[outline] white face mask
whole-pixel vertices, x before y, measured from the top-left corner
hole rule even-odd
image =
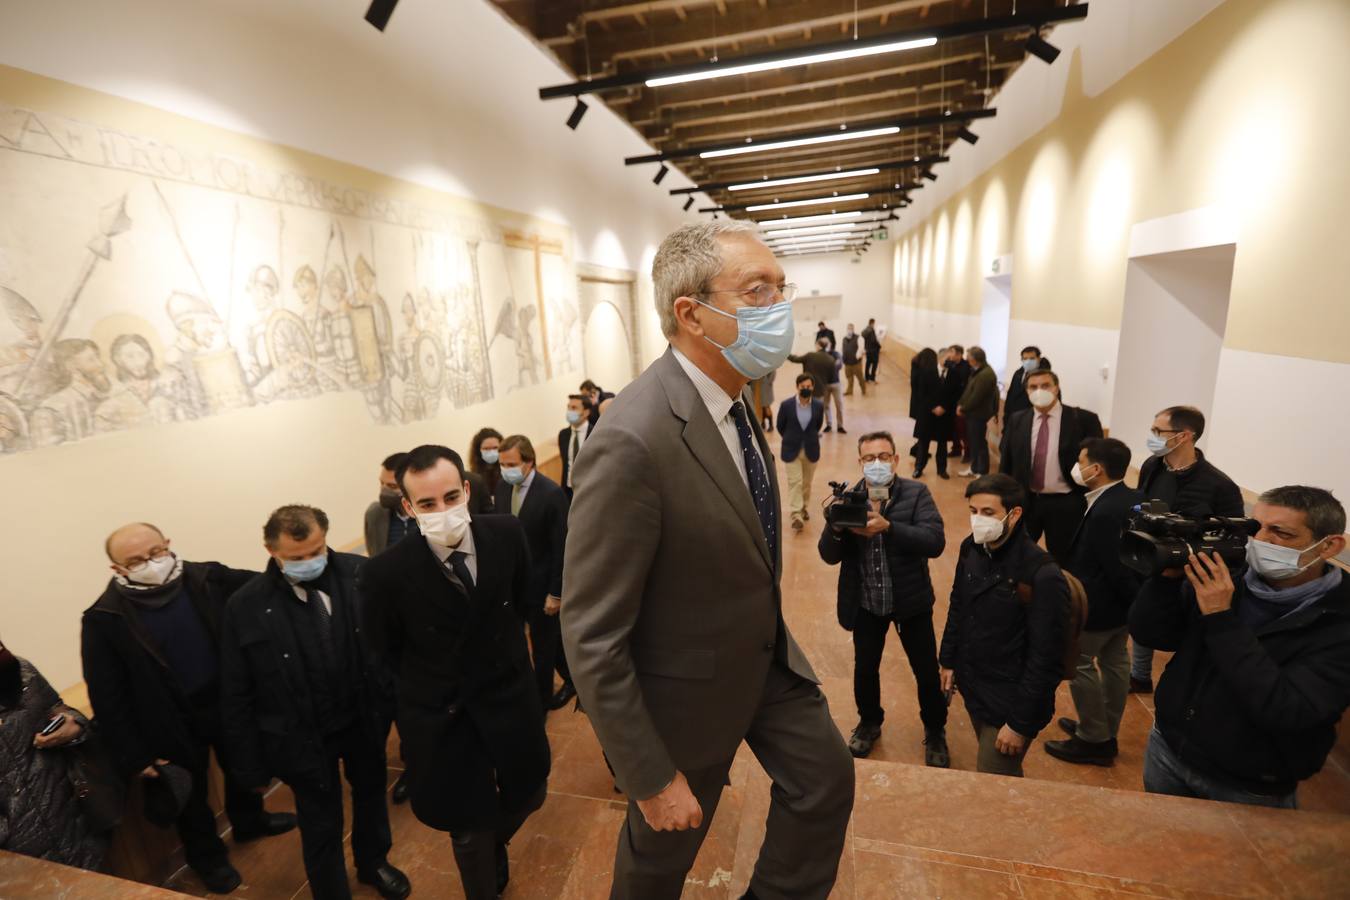
[[[1004,523],[1007,518],[1006,514],[1002,519],[977,514],[973,514],[971,518],[972,534],[974,540],[977,544],[984,545],[991,543],[999,539],[1004,531]]]
[[[443,511],[417,513],[418,528],[430,543],[445,548],[456,547],[461,543],[471,521],[467,500],[455,506],[449,507]]]
[[[164,585],[177,566],[177,557],[170,552],[162,556],[151,559],[137,566],[127,569],[129,580],[138,584],[152,586]]]
[[[1299,565],[1299,561],[1303,554],[1312,550],[1324,542],[1326,537],[1301,550],[1251,538],[1246,549],[1247,561],[1257,574],[1268,580],[1280,581],[1295,577],[1311,566],[1322,561],[1320,557],[1315,556],[1310,562],[1304,565]]]
[[[1046,409],[1052,406],[1056,398],[1055,394],[1051,390],[1044,388],[1039,388],[1029,392],[1029,399],[1033,406],[1039,409]]]
[[[1071,477],[1074,483],[1084,487],[1090,487],[1086,478],[1084,477],[1080,463],[1075,463],[1071,471]]]

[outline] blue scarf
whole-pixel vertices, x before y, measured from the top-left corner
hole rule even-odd
[[[1243,577],[1247,595],[1238,610],[1241,621],[1253,628],[1260,628],[1281,618],[1299,612],[1321,599],[1339,586],[1342,580],[1342,569],[1330,564],[1326,573],[1319,578],[1298,586],[1284,589],[1277,589],[1264,582],[1250,566]]]

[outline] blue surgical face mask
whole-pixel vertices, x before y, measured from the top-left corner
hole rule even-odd
[[[705,335],[706,340],[720,348],[725,359],[739,373],[752,380],[766,376],[781,366],[790,352],[794,334],[792,303],[785,301],[766,307],[741,307],[732,315],[701,301],[695,301],[716,313],[737,320],[738,338],[731,344],[724,347]]]
[[[889,485],[894,477],[894,473],[890,465],[879,460],[864,464],[863,470],[864,476],[869,485],[880,487]]]
[[[1150,434],[1146,440],[1146,446],[1151,455],[1155,457],[1160,457],[1166,455],[1173,447],[1169,446],[1171,438],[1163,438],[1159,436]]]
[[[326,551],[322,555],[309,559],[297,561],[281,561],[281,568],[286,577],[292,581],[299,583],[311,581],[321,576],[326,568],[328,557]]]
[[[1246,550],[1247,562],[1259,575],[1269,580],[1280,581],[1295,577],[1311,566],[1322,561],[1321,557],[1316,556],[1306,565],[1298,565],[1303,554],[1315,549],[1324,542],[1326,537],[1301,550],[1250,538]]]
[[[566,419],[568,423],[575,426],[581,422],[582,418],[581,412],[569,409],[566,413]]]
[[[486,464],[493,465],[498,462],[499,454],[499,449],[484,449],[480,451],[480,456]]]
[[[524,482],[526,475],[522,467],[507,467],[503,466],[500,471],[502,480],[513,486],[518,485]]]
[[[1039,360],[1032,358],[1034,359],[1023,359],[1021,362],[1022,369],[1028,374],[1036,369],[1039,364]]]

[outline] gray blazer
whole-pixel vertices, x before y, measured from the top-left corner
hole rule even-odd
[[[634,799],[647,799],[667,787],[678,770],[688,772],[729,762],[746,734],[760,704],[770,665],[776,662],[814,683],[819,681],[782,620],[780,583],[781,555],[772,558],[748,489],[693,384],[669,350],[618,396],[577,460],[565,560],[561,631],[575,686],[615,772],[617,783]],[[774,458],[753,415],[749,416],[773,487],[776,517],[780,515]]]
[[[378,502],[372,502],[367,508],[364,519],[364,534],[366,555],[372,557],[382,552],[387,547],[389,530],[389,511]]]

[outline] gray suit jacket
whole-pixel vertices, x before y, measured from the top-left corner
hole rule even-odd
[[[372,557],[382,552],[387,547],[389,530],[389,511],[378,502],[372,502],[367,508],[364,519],[364,534],[366,555]]]
[[[759,707],[769,668],[775,661],[813,683],[819,681],[781,619],[780,554],[772,558],[749,492],[693,383],[669,350],[618,396],[578,457],[564,566],[563,639],[574,683],[622,788],[634,799],[647,799],[663,790],[676,774],[730,762]],[[753,414],[751,420],[773,487],[776,517],[779,513],[774,459]]]

